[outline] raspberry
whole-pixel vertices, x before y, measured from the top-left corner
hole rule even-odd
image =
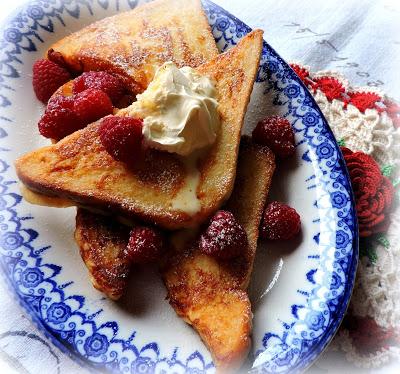
[[[144,226],[139,226],[132,229],[130,233],[130,236],[127,248],[127,253],[130,259],[134,263],[138,263],[142,264],[152,262],[159,259],[164,247],[162,234],[156,229]]]
[[[113,108],[112,103],[110,99],[107,94],[100,90],[96,89],[88,89],[74,96],[74,110],[77,115],[83,123],[88,124],[94,122],[99,119],[105,116],[113,113]]]
[[[278,240],[284,240],[291,239],[299,233],[301,224],[300,216],[299,215],[294,208],[292,208],[287,205],[280,202],[274,201],[269,204],[264,211],[260,231],[260,236],[265,239]]]
[[[268,146],[277,156],[283,159],[293,155],[295,151],[294,134],[292,127],[287,119],[277,116],[271,116],[259,121],[252,133],[252,138],[255,143]]]
[[[52,97],[51,97],[47,104],[46,111],[48,111],[58,109],[68,109],[73,110],[73,104],[74,106],[73,98],[70,96],[57,95]]]
[[[44,103],[46,103],[52,95],[58,88],[71,79],[70,73],[67,70],[51,61],[44,59],[40,59],[34,63],[33,68],[33,77],[32,82],[33,88],[37,98]]]
[[[39,132],[46,137],[58,140],[82,128],[89,123],[93,122],[98,119],[112,113],[113,108],[110,100],[104,92],[99,90],[85,90],[85,91],[73,97],[69,97],[60,95],[56,95],[49,100],[45,113],[39,122]]]
[[[140,157],[143,136],[142,133],[142,127],[143,121],[140,119],[127,117],[109,116],[102,120],[99,127],[99,133],[100,139],[107,152],[117,160],[131,164]]]
[[[89,71],[91,72],[86,72],[74,80],[73,87],[73,93],[76,94],[90,88],[94,89],[98,89],[106,93],[110,98],[115,106],[123,96],[125,92],[125,87],[122,81],[118,78],[106,72],[102,71]]]
[[[54,139],[59,140],[83,127],[81,120],[77,116],[71,109],[59,107],[53,107],[55,108],[46,111],[41,118],[38,124],[40,134],[45,137]]]
[[[237,221],[231,212],[220,210],[213,216],[207,229],[200,237],[200,250],[209,255],[224,259],[228,259],[239,256],[245,249],[248,242],[246,233],[242,226]]]

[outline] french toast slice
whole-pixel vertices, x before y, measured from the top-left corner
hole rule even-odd
[[[230,196],[235,178],[237,157],[242,125],[258,67],[262,44],[262,30],[255,30],[246,36],[233,48],[197,68],[200,73],[210,76],[215,82],[221,120],[221,125],[215,142],[203,157],[195,162],[165,152],[149,151],[143,162],[133,169],[124,164],[113,159],[102,146],[97,131],[98,123],[94,123],[68,136],[57,143],[28,153],[16,160],[15,164],[18,177],[27,188],[40,194],[71,200],[76,205],[90,207],[130,219],[138,218],[168,229],[176,229],[196,226],[208,218]],[[191,200],[197,203],[195,210],[189,209],[181,204],[188,194],[188,189],[192,194]],[[129,115],[129,107],[120,111],[121,115]],[[196,178],[196,188],[188,182]]]
[[[107,295],[110,299],[115,300],[119,299],[125,291],[131,266],[131,262],[127,254],[126,250],[129,238],[129,228],[108,217],[91,212],[78,207],[76,218],[76,227],[74,237],[80,249],[81,256],[88,270],[90,279],[94,287]]]
[[[95,288],[104,293],[111,299],[116,300],[121,296],[126,288],[130,269],[130,261],[125,250],[129,239],[129,230],[127,226],[121,224],[109,217],[97,214],[85,209],[77,208],[75,238],[80,249],[80,253],[88,270],[91,281]],[[245,227],[248,238],[249,246],[243,256],[237,260],[235,283],[239,283],[241,289],[246,290],[250,276],[258,238],[258,228],[255,221],[264,203],[266,193],[263,189],[268,188],[274,167],[273,158],[270,153],[261,147],[250,144],[250,140],[246,137],[242,137],[238,163],[239,167],[234,189],[231,199],[227,202],[226,206]],[[257,172],[263,168],[266,169],[265,174],[261,173],[260,181],[253,181],[253,172]],[[251,180],[253,184],[254,194],[248,186]],[[252,217],[249,213],[257,211]],[[233,266],[231,261],[229,268]]]
[[[185,242],[186,232],[177,233],[171,243],[176,252],[168,260],[161,272],[167,289],[170,303],[178,315],[195,328],[211,352],[218,371],[231,370],[240,366],[246,357],[251,343],[250,338],[252,323],[252,316],[250,300],[246,291],[252,270],[257,244],[259,225],[275,166],[274,155],[268,148],[253,144],[249,137],[243,137],[241,143],[234,191],[224,208],[231,211],[244,228],[248,238],[248,245],[240,257],[230,260],[219,260],[201,252],[198,246],[198,236]]]
[[[120,76],[134,93],[140,93],[146,88],[153,77],[156,68],[166,61],[174,61],[179,67],[184,66],[196,67],[219,54],[206,17],[202,8],[200,0],[157,0],[150,3],[139,6],[135,9],[102,19],[58,41],[50,47],[47,53],[48,58],[58,63],[64,64],[68,69],[78,73],[91,70],[104,70]]]

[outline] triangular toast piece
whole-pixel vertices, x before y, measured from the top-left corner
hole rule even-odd
[[[210,350],[219,371],[240,366],[245,358],[250,345],[251,322],[252,318],[251,305],[246,291],[252,270],[257,244],[259,223],[270,185],[275,166],[273,153],[266,148],[252,143],[248,137],[243,137],[240,148],[237,176],[233,193],[224,208],[230,210],[245,228],[249,244],[241,257],[230,261],[219,261],[202,253],[195,247],[183,244],[188,232],[184,231],[173,234],[172,244],[180,243],[179,251],[173,252],[161,269],[164,282],[167,288],[169,301],[179,316],[196,329]],[[75,236],[94,286],[111,298],[117,299],[127,287],[129,263],[125,250],[129,235],[127,229],[111,220],[78,208]]]
[[[122,295],[126,288],[131,267],[131,261],[127,255],[126,250],[129,238],[129,228],[108,217],[78,208],[76,218],[75,239],[80,249],[81,256],[89,272],[90,279],[94,287],[100,291],[105,293],[110,299],[115,300],[119,299]]]
[[[230,210],[244,227],[248,237],[248,246],[241,257],[230,260],[218,260],[201,252],[198,247],[197,236],[182,246],[187,234],[184,231],[172,240],[172,245],[178,246],[175,254],[169,259],[162,272],[170,303],[178,315],[195,328],[211,352],[218,371],[240,367],[249,350],[252,317],[251,306],[246,290],[252,270],[257,244],[259,224],[275,167],[274,156],[268,148],[251,143],[251,139],[244,137],[241,144],[235,187],[231,197],[224,209]]]
[[[106,216],[97,214],[82,208],[77,208],[75,238],[80,250],[81,255],[88,269],[91,280],[95,288],[104,293],[112,299],[116,300],[122,295],[127,285],[131,264],[126,251],[129,235],[129,228]],[[240,149],[238,163],[238,172],[233,193],[225,208],[231,211],[246,228],[249,246],[243,256],[236,260],[238,264],[235,270],[235,283],[245,290],[248,285],[255,253],[258,235],[257,218],[260,210],[264,204],[265,195],[273,172],[273,157],[264,148],[250,144],[248,137],[243,137]],[[261,173],[259,180],[253,180],[254,172]],[[227,265],[232,268],[232,262]],[[249,189],[254,188],[254,193]],[[257,212],[254,216],[251,212]]]
[[[232,190],[235,177],[237,156],[242,124],[258,67],[262,44],[262,31],[256,30],[243,38],[237,46],[198,67],[198,71],[211,77],[215,82],[221,120],[221,126],[215,142],[205,156],[194,165],[189,162],[166,152],[149,152],[143,163],[133,170],[123,163],[115,160],[106,152],[99,139],[97,131],[98,123],[94,123],[85,128],[70,135],[56,144],[33,151],[19,158],[15,163],[18,176],[25,186],[35,192],[71,200],[74,204],[86,206],[128,218],[138,218],[171,229],[175,229],[195,226],[207,219],[229,196]],[[196,208],[183,206],[182,202],[189,201],[196,203]],[[192,180],[196,180],[197,187],[193,187]],[[193,194],[187,199],[189,191]]]
[[[219,54],[207,20],[199,0],[158,0],[142,5],[131,11],[104,19],[58,41],[49,48],[48,57],[76,72],[103,69],[121,76],[136,93],[144,90],[153,77],[155,68],[166,61],[172,60],[179,66],[196,67]],[[75,238],[79,246],[81,256],[89,271],[90,278],[94,287],[103,292],[113,300],[119,299],[126,287],[131,264],[126,252],[129,230],[123,225],[109,218],[82,208],[77,208]],[[24,195],[42,204],[69,206],[69,201],[63,201],[57,198],[43,197],[24,188]],[[59,88],[54,95],[72,96],[73,80]],[[121,64],[124,60],[128,64]]]
[[[173,61],[179,66],[197,66],[208,61],[218,53],[207,19],[201,6],[200,0],[157,0],[150,3],[142,5],[130,11],[121,13],[98,21],[64,38],[52,45],[48,52],[48,58],[64,64],[70,69],[78,73],[91,70],[105,70],[118,75],[128,84],[135,93],[143,91],[152,79],[156,68],[166,61]]]

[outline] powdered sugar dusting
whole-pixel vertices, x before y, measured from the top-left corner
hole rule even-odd
[[[216,213],[212,219],[209,226],[204,234],[200,237],[200,249],[207,254],[226,259],[236,257],[242,253],[247,248],[247,236],[245,231],[235,218],[231,212],[221,210]]]
[[[150,227],[142,226],[137,226],[131,230],[130,235],[129,242],[126,250],[128,256],[133,263],[146,263],[151,262],[157,260],[160,256],[162,251],[163,245],[163,239],[161,233],[154,229]]]

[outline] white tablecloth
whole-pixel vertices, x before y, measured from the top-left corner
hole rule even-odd
[[[352,85],[375,87],[400,100],[400,75],[398,69],[400,65],[400,2],[395,0],[326,0],[322,1],[302,0],[297,1],[283,0],[278,1],[272,0],[213,0],[222,6],[251,26],[264,29],[266,39],[287,62],[296,61],[304,65],[309,65],[312,70],[332,70],[340,72],[345,75]],[[0,373],[28,373],[35,374],[88,372],[76,364],[67,356],[47,342],[45,337],[32,323],[4,285],[0,283]],[[310,369],[310,373],[365,372],[365,370],[353,368],[339,353],[329,355],[320,360]],[[0,0],[0,21],[17,6],[25,0]],[[372,372],[375,373],[399,373],[400,368],[395,362],[389,366]]]

